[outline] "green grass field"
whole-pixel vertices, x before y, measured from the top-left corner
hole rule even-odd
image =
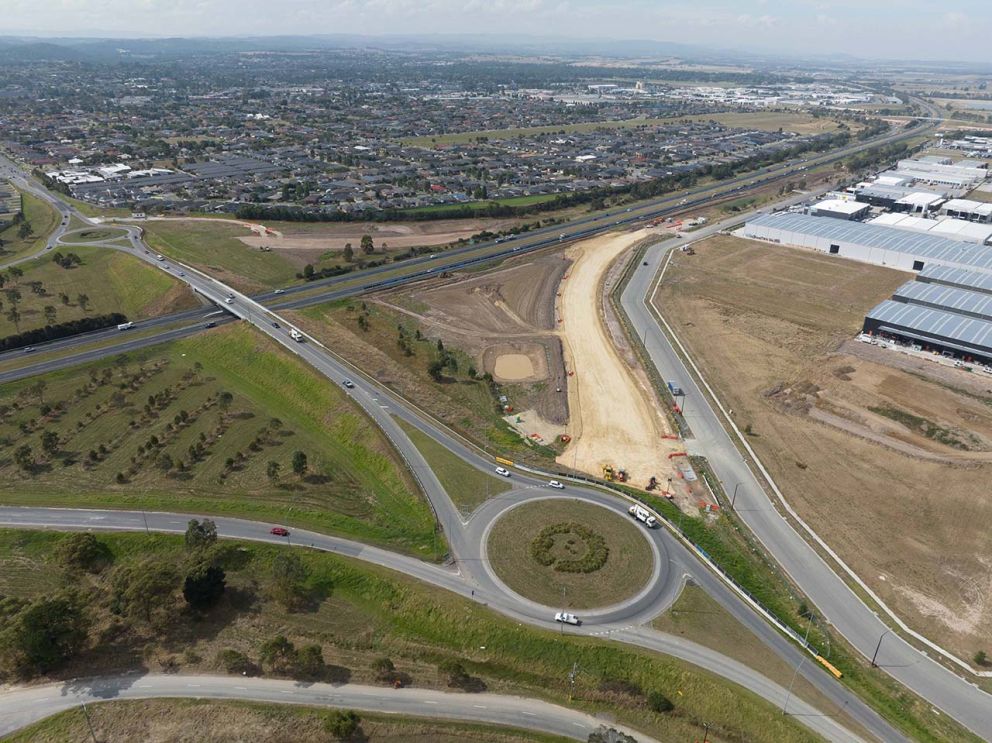
[[[780,127],[801,133],[832,131],[837,128],[837,123],[827,118],[818,119],[801,112],[731,112],[725,113],[678,117],[656,118],[643,118],[515,128],[496,130],[483,130],[407,138],[401,143],[408,146],[435,147],[470,143],[480,139],[497,140],[548,134],[586,133],[603,129],[618,129],[668,125],[686,120],[697,121],[715,120],[733,127],[749,127],[768,130],[776,130]]]
[[[426,460],[453,502],[465,516],[471,514],[475,509],[489,498],[494,497],[509,490],[510,486],[505,479],[482,472],[466,463],[453,453],[430,437],[399,419],[396,420]]]
[[[171,258],[196,267],[215,277],[240,289],[249,291],[284,286],[297,282],[296,273],[302,269],[303,262],[293,260],[277,251],[265,252],[242,243],[237,237],[250,235],[249,231],[239,226],[221,222],[187,221],[149,221],[142,224],[148,245],[154,250]]]
[[[434,556],[433,523],[430,510],[384,437],[335,386],[303,363],[245,327],[236,324],[181,341],[140,351],[119,363],[109,360],[7,385],[0,396],[0,501],[11,503],[153,509],[225,514],[300,525],[390,546],[429,558]],[[310,470],[303,478],[292,474],[292,456],[297,449],[307,454]],[[13,458],[17,448],[28,444],[36,466],[25,471]],[[47,454],[40,443],[44,430],[59,434],[57,450]],[[268,462],[280,464],[278,476],[268,478]],[[221,399],[221,391],[234,396],[228,406]],[[171,457],[172,467],[165,470],[164,455]],[[35,387],[39,378],[47,384],[41,392]],[[199,444],[203,454],[190,453]],[[154,435],[159,444],[148,445]]]
[[[126,238],[127,233],[124,229],[109,227],[88,227],[78,232],[71,232],[67,234],[62,238],[62,242],[69,243],[80,243],[116,240]]]
[[[554,499],[516,506],[499,519],[492,528],[487,546],[490,564],[501,580],[517,593],[547,606],[580,609],[608,606],[630,598],[645,586],[651,575],[654,563],[651,549],[641,530],[635,523],[598,506],[571,499]],[[532,554],[532,543],[546,526],[560,523],[577,523],[604,538],[609,554],[604,566],[590,573],[562,572],[538,562]],[[560,559],[581,557],[589,547],[582,538],[570,533],[556,536],[552,556]]]
[[[54,308],[53,322],[58,323],[93,315],[121,312],[134,321],[197,305],[195,298],[185,286],[162,271],[147,265],[135,257],[107,248],[79,246],[57,249],[19,266],[23,273],[23,277],[15,278],[6,270],[6,282],[0,294],[0,337],[50,324],[44,307]],[[82,264],[66,270],[52,261],[55,252],[74,253],[82,259]],[[20,294],[16,304],[20,318],[16,324],[8,315],[14,306],[12,290]],[[29,285],[34,281],[41,282],[41,293],[35,293]],[[79,295],[84,295],[89,299],[85,304],[80,302]]]
[[[660,740],[701,740],[706,722],[711,740],[746,740],[760,743],[811,741],[818,739],[777,709],[749,693],[679,661],[602,639],[534,629],[497,615],[481,605],[388,571],[329,554],[300,549],[294,551],[303,563],[312,600],[308,607],[288,612],[274,597],[274,560],[290,548],[249,542],[220,542],[212,560],[226,569],[227,594],[204,618],[194,622],[182,611],[177,582],[175,602],[164,602],[150,623],[143,618],[114,623],[109,607],[116,572],[140,563],[171,564],[181,569],[189,562],[181,537],[122,533],[99,535],[113,561],[100,575],[74,574],[74,583],[85,588],[92,620],[91,645],[62,671],[66,676],[93,675],[137,666],[157,671],[165,665],[184,672],[220,671],[214,660],[219,649],[231,648],[258,662],[261,643],[280,633],[296,644],[319,643],[326,666],[326,678],[376,684],[372,660],[387,656],[414,686],[447,688],[447,677],[437,666],[449,658],[461,661],[467,673],[495,692],[537,697],[594,713],[606,713]],[[39,573],[62,573],[52,556],[63,536],[52,532],[0,531],[0,561],[23,563]],[[645,694],[658,690],[675,704],[673,712],[658,714],[646,708]],[[577,666],[572,702],[568,674]],[[113,633],[106,631],[108,623],[118,628]]]
[[[30,726],[6,738],[9,743],[56,743],[90,740],[90,727],[99,741],[160,741],[169,740],[200,741],[336,741],[325,729],[324,722],[328,715],[329,709],[296,705],[199,699],[116,700],[87,706],[89,721],[81,708],[71,709]],[[477,741],[489,743],[565,743],[565,738],[509,728],[423,718],[360,712],[360,730],[353,738],[368,743],[394,743],[398,741],[429,740],[433,743],[458,743],[462,741]]]
[[[536,194],[509,198],[467,202],[463,204],[451,204],[417,207],[401,210],[404,213],[423,213],[442,214],[446,212],[460,212],[467,208],[471,210],[480,212],[486,210],[490,205],[511,206],[529,206],[554,200],[559,195],[555,194]]]
[[[44,201],[28,193],[23,193],[22,198],[22,207],[25,222],[31,227],[31,233],[25,237],[19,237],[20,224],[13,224],[0,232],[0,265],[32,253],[43,248],[49,236],[59,223],[59,214]]]

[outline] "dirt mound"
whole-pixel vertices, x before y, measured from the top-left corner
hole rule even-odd
[[[652,403],[652,393],[640,384],[611,342],[610,335],[600,312],[602,281],[614,260],[647,235],[643,231],[601,237],[581,242],[568,251],[575,263],[562,284],[559,308],[562,319],[561,332],[568,368],[574,372],[569,389],[569,404],[573,414],[570,430],[572,441],[568,448],[558,459],[559,463],[599,476],[605,464],[626,469],[634,484],[645,484],[652,475],[663,479],[674,471],[668,455],[676,450],[675,442],[661,437],[672,434],[665,419]]]

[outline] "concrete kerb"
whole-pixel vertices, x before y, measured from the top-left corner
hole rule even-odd
[[[738,441],[751,458],[762,478],[766,481],[785,511],[809,536],[848,576],[856,585],[864,591],[901,631],[923,644],[967,672],[980,677],[992,677],[992,671],[976,671],[966,662],[909,627],[840,557],[794,510],[736,424],[675,332],[654,305],[653,297],[671,258],[671,251],[656,281],[652,283],[651,296],[644,299],[644,303],[649,313],[661,323],[666,333],[718,409]],[[862,652],[866,659],[868,654]]]
[[[562,479],[596,488],[620,497],[631,504],[636,504],[646,508],[695,554],[699,560],[761,616],[772,625],[794,640],[804,649],[816,655],[811,645],[800,637],[797,632],[776,617],[741,587],[677,528],[675,524],[650,506],[626,493],[597,481],[566,474],[548,472],[516,462],[510,465],[515,469],[544,478]],[[415,412],[419,416],[458,440],[462,444],[482,456],[496,458],[494,454],[487,452],[449,428],[425,411],[386,388],[382,388],[363,371],[347,360],[342,358],[318,340],[307,334],[303,334],[306,339],[313,342],[340,363],[387,394]],[[393,448],[398,448],[390,437]]]

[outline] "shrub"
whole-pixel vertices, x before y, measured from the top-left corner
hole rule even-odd
[[[216,663],[228,673],[246,674],[250,668],[250,662],[248,656],[243,653],[233,649],[227,648],[217,653]]]

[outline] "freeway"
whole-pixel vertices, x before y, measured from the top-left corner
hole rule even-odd
[[[803,663],[802,652],[767,626],[719,581],[700,566],[685,546],[663,531],[652,534],[657,563],[652,587],[629,602],[587,614],[584,633],[608,633],[613,639],[651,647],[683,658],[686,654],[684,642],[636,625],[656,615],[670,604],[677,592],[672,586],[679,576],[689,574],[728,607],[776,653],[797,663],[797,671],[852,717],[882,740],[900,740],[900,736],[857,698],[818,669]],[[545,627],[552,624],[548,610],[521,599],[500,583],[486,566],[484,547],[485,530],[499,510],[464,523],[422,456],[403,433],[392,416],[397,415],[414,424],[476,467],[489,468],[490,460],[421,417],[367,379],[350,394],[388,436],[415,473],[451,543],[456,562],[495,610]],[[106,243],[107,248],[123,249],[189,283],[197,293],[236,316],[251,323],[336,382],[354,373],[316,343],[295,343],[287,334],[286,324],[273,311],[252,298],[234,292],[212,278],[190,268],[155,258],[141,242],[139,228],[128,226],[129,247]],[[721,656],[714,662],[712,651],[694,645],[690,661],[735,681],[770,700],[785,703],[781,688]],[[559,228],[568,240],[691,206],[686,199],[673,206],[671,197],[626,212],[611,224],[601,215]],[[515,246],[468,257],[450,252],[432,265],[439,270],[455,268],[562,241],[532,233]],[[798,713],[807,724],[832,739],[847,740],[853,736],[835,721],[810,709]],[[434,271],[414,265],[415,271],[399,278],[337,290],[352,293],[375,287],[420,278]],[[623,509],[614,498],[591,488],[570,488],[568,495],[597,500],[601,506]],[[326,300],[328,295],[303,296],[311,287],[299,287],[300,298],[279,297],[279,306],[298,306]],[[523,477],[523,487],[515,491],[522,498],[545,484],[540,480]],[[813,167],[868,145],[863,143],[845,151],[811,161]],[[93,358],[121,352],[117,345],[92,351]],[[36,372],[53,368],[53,363],[40,362],[31,368]],[[193,333],[202,323],[179,330]],[[272,293],[261,298],[272,301],[277,295]],[[891,134],[889,141],[909,134]],[[791,171],[780,168],[780,179]],[[747,190],[743,185],[729,191]]]
[[[690,240],[678,239],[653,244],[644,254],[650,268],[634,273],[621,298],[622,307],[662,379],[677,379],[691,401],[687,420],[695,438],[686,442],[690,453],[706,456],[717,477],[724,483],[740,483],[736,513],[773,557],[844,638],[866,658],[871,658],[881,638],[885,637],[877,657],[878,666],[908,688],[985,739],[992,739],[992,697],[890,632],[889,628],[779,512],[761,482],[742,456],[728,428],[744,441],[719,401],[713,409],[698,373],[691,373],[648,305],[660,270],[669,251]],[[724,225],[716,224],[693,233],[692,241],[717,232]]]
[[[358,275],[350,274],[322,279],[305,284],[269,291],[253,296],[254,300],[277,309],[297,309],[430,277],[440,272],[455,270],[591,236],[608,230],[682,213],[699,207],[710,206],[722,200],[739,198],[748,192],[801,175],[806,170],[837,162],[862,149],[891,143],[932,130],[933,125],[921,124],[911,129],[891,132],[863,142],[856,142],[823,155],[812,155],[804,160],[768,166],[743,175],[638,203],[628,208],[616,208],[587,215],[562,224],[537,229],[515,236],[449,250],[433,256],[423,256],[366,269]],[[87,224],[95,223],[54,194],[35,184],[28,182],[32,192],[50,202],[64,214],[68,213]],[[93,341],[93,333],[36,345],[36,353],[78,346]],[[189,313],[176,314],[136,323],[136,327],[149,327],[189,319]],[[26,181],[23,172],[9,159],[0,154],[0,173]],[[141,236],[141,227],[118,224],[128,230],[132,240]],[[20,352],[12,351],[0,355],[0,363]],[[117,250],[119,245],[101,244]]]
[[[393,689],[355,684],[302,683],[288,680],[196,675],[134,674],[74,680],[57,684],[15,688],[0,695],[0,736],[4,736],[46,717],[82,705],[109,701],[183,697],[219,700],[239,699],[274,703],[350,709],[367,712],[484,723],[542,732],[582,741],[605,723],[591,715],[579,711],[533,699],[487,693],[475,694],[451,693],[419,688]],[[654,741],[635,731],[611,722],[610,726],[635,736],[642,741]]]

